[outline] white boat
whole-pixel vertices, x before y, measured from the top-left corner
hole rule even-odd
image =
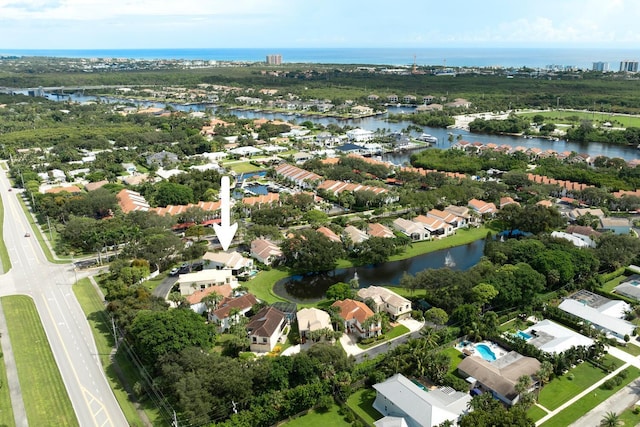
[[[437,143],[438,139],[438,138],[433,136],[429,134],[424,133],[415,139],[417,139],[417,140],[430,143]]]
[[[448,252],[445,258],[445,266],[448,267],[454,267],[456,264],[450,252]]]

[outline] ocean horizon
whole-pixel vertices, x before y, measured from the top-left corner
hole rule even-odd
[[[415,62],[418,66],[440,66],[461,67],[546,68],[550,66],[571,67],[582,69],[591,69],[594,62],[608,62],[610,71],[618,71],[620,61],[636,61],[640,60],[640,49],[566,48],[307,48],[246,48],[200,49],[183,48],[185,49],[0,49],[0,56],[27,56],[73,58],[120,58],[146,60],[170,59],[175,60],[206,60],[244,62],[264,62],[267,55],[276,54],[281,55],[283,64],[307,63],[328,64],[346,64],[410,66]]]

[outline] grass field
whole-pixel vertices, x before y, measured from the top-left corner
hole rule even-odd
[[[39,317],[32,299],[26,296],[11,296],[1,298],[15,358],[25,407],[29,424],[36,426],[77,426],[78,424],[71,402],[67,393]]]
[[[366,349],[382,344],[409,332],[411,331],[404,325],[398,325],[390,330],[389,332],[385,334],[385,338],[378,341],[375,341],[369,344],[365,345],[358,343],[357,346],[361,349]]]
[[[369,426],[372,426],[375,421],[382,418],[382,415],[376,410],[372,406],[376,396],[376,391],[370,388],[366,388],[358,391],[351,395],[347,400],[347,406],[350,408],[366,421]]]
[[[116,368],[113,364],[110,357],[114,342],[108,319],[104,310],[104,305],[98,294],[88,279],[85,278],[80,280],[77,284],[73,286],[73,290],[84,312],[91,327],[100,359],[107,375],[106,376],[122,410],[131,426],[142,426],[144,425],[133,404],[127,392],[122,386],[119,380],[116,372]],[[160,418],[159,414],[150,408],[144,408],[148,417],[152,420]],[[128,363],[125,359],[121,363]]]
[[[607,374],[600,369],[587,362],[585,362],[570,370],[569,373],[554,379],[541,390],[538,399],[539,404],[550,410],[554,410],[576,395],[606,376]],[[617,359],[607,354],[604,359],[604,363],[611,363],[613,360],[619,367],[621,362]],[[571,381],[569,374],[573,374],[573,378]]]
[[[13,411],[11,403],[10,390],[8,386],[7,377],[4,359],[2,352],[0,352],[0,426],[10,427],[15,426],[15,423]]]
[[[620,420],[624,422],[623,426],[636,426],[640,424],[640,413],[636,414],[634,414],[633,409],[634,411],[634,406],[631,407],[620,414]]]
[[[561,426],[566,426],[571,424],[587,413],[598,405],[609,398],[629,383],[640,376],[640,369],[634,367],[630,367],[626,369],[628,376],[620,385],[615,387],[611,390],[606,390],[602,388],[598,388],[592,393],[586,395],[541,425],[546,427]]]
[[[340,409],[335,403],[328,411],[321,412],[314,410],[309,411],[308,413],[300,417],[294,419],[282,425],[288,427],[324,427],[329,426],[334,427],[344,427],[352,425],[346,421],[345,422],[344,416],[339,413]]]
[[[237,174],[253,172],[263,170],[265,169],[259,167],[252,164],[248,161],[243,162],[225,162],[225,166],[227,166]]]
[[[618,127],[640,127],[640,116],[634,116],[615,114],[596,112],[578,111],[562,110],[558,111],[554,110],[555,111],[532,112],[518,113],[518,116],[528,117],[532,117],[536,115],[543,115],[546,122],[552,122],[558,124],[576,124],[578,123],[567,120],[568,117],[577,117],[581,120],[589,120],[602,123],[609,122]]]
[[[527,415],[532,419],[536,421],[542,418],[548,413],[539,407],[534,405],[527,411]]]
[[[11,263],[7,249],[4,240],[3,234],[4,214],[4,206],[0,198],[0,264],[1,262],[0,269],[4,272],[11,270]]]

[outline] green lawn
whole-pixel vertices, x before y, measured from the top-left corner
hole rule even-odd
[[[248,161],[244,162],[237,162],[233,163],[229,162],[225,162],[225,166],[227,166],[237,174],[253,172],[263,170],[265,169],[259,167],[252,164]]]
[[[624,351],[636,357],[640,355],[640,346],[639,346],[632,344],[628,344],[625,346],[617,346],[620,350]]]
[[[532,419],[536,421],[542,418],[548,413],[539,407],[534,405],[527,411],[527,415]]]
[[[344,416],[339,413],[340,407],[334,404],[327,412],[321,412],[314,410],[309,411],[307,414],[294,419],[282,425],[284,426],[291,427],[318,427],[335,426],[339,427],[344,426],[349,426],[352,424],[345,421]]]
[[[1,262],[0,269],[4,272],[8,272],[11,268],[11,263],[10,259],[4,240],[3,234],[4,214],[4,206],[0,198],[0,264]]]
[[[26,296],[10,296],[1,298],[5,314],[7,327],[11,340],[23,398],[29,424],[35,426],[77,426],[78,422],[51,350],[40,319],[32,299]]]
[[[459,351],[453,347],[445,348],[441,353],[448,355],[451,361],[448,372],[454,374],[456,370],[458,365],[464,358],[463,354]]]
[[[584,362],[569,371],[569,373],[554,379],[541,390],[538,399],[539,404],[550,410],[554,410],[576,395],[606,376],[607,374],[600,369],[594,366],[588,362]],[[612,356],[608,355],[604,357],[605,363],[611,363],[613,360],[619,367],[622,362]],[[569,374],[573,374],[573,380],[569,379]]]
[[[620,385],[615,387],[611,390],[607,390],[599,388],[584,396],[576,402],[542,424],[542,426],[565,426],[569,425],[594,408],[599,404],[605,401],[622,388],[632,381],[636,379],[640,376],[640,369],[634,367],[630,367],[626,369],[628,376]]]
[[[375,390],[370,388],[366,388],[357,391],[347,399],[347,406],[363,418],[369,426],[372,426],[375,421],[384,417],[379,412],[372,407],[376,394]]]
[[[131,426],[144,426],[137,412],[134,405],[131,401],[128,394],[121,384],[117,375],[116,370],[111,361],[110,356],[114,342],[109,320],[104,309],[104,304],[88,279],[85,278],[80,280],[77,284],[73,286],[73,290],[86,316],[91,327],[100,359],[107,375],[106,376],[122,410]],[[147,415],[152,419],[160,416],[151,410]]]
[[[389,341],[394,338],[398,337],[411,331],[405,326],[401,324],[391,329],[388,333],[385,334],[385,338],[381,340],[373,342],[367,345],[362,345],[359,343],[357,344],[360,349],[366,349]]]
[[[0,350],[0,422],[0,426],[7,426],[5,427],[15,426],[15,421],[11,403],[10,390],[8,386],[7,378],[4,360],[2,352]]]
[[[251,293],[255,295],[257,298],[270,304],[279,301],[286,301],[286,300],[276,295],[273,291],[274,284],[279,280],[289,276],[292,274],[288,270],[282,269],[273,269],[266,271],[262,271],[250,280],[246,282],[242,282],[242,285],[247,287]]]
[[[620,420],[624,422],[624,426],[630,427],[631,426],[635,426],[640,424],[640,413],[638,414],[634,414],[633,411],[635,406],[632,406],[632,407],[626,410],[620,414]]]
[[[627,280],[628,276],[622,275],[617,277],[616,277],[611,280],[608,281],[603,285],[602,290],[608,292],[613,292],[614,288],[624,281]]]
[[[420,255],[440,250],[471,243],[477,240],[484,238],[490,230],[483,226],[483,227],[458,230],[457,234],[442,239],[436,240],[412,243],[403,253],[393,256],[388,260],[393,261],[407,259]]]
[[[571,122],[565,119],[571,116],[576,116],[581,120],[591,120],[597,122],[609,122],[615,125],[613,126],[632,127],[640,127],[640,116],[633,116],[619,115],[607,113],[575,111],[543,111],[545,112],[527,113],[519,113],[518,116],[531,117],[540,114],[545,117],[545,122],[572,124],[577,122]],[[619,123],[614,123],[615,121]]]

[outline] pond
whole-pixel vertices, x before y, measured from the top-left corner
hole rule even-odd
[[[429,268],[441,268],[446,266],[455,270],[464,271],[477,264],[483,255],[485,243],[484,238],[468,244],[441,250],[403,260],[390,262],[378,265],[372,265],[339,269],[327,273],[291,276],[280,280],[274,286],[274,293],[279,296],[288,300],[299,303],[312,303],[322,300],[327,289],[338,281],[347,283],[356,277],[361,287],[367,287],[373,285],[399,285],[402,276],[406,273],[412,275]]]

